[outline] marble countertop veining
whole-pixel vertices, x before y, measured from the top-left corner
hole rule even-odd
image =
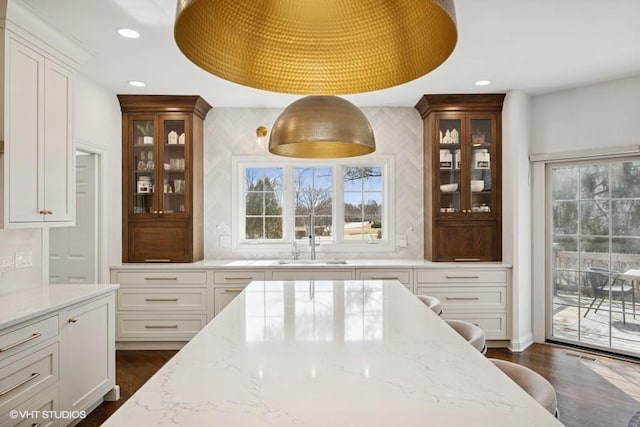
[[[561,426],[557,420],[455,332],[397,281],[319,281],[271,282],[254,281],[105,422],[104,426],[266,426],[279,427],[424,426],[432,423],[439,426]]]
[[[0,330],[39,316],[44,315],[75,303],[115,291],[120,286],[117,284],[54,284],[16,289],[11,292],[0,294]]]

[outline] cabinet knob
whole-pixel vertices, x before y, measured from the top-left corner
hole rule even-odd
[[[46,214],[51,215],[53,214],[53,211],[52,210],[48,210],[47,209]]]
[[[76,323],[77,321],[77,319],[75,318],[69,318],[68,321],[68,323]]]
[[[40,209],[39,214],[44,215],[48,214],[47,213],[47,211],[45,210],[41,210]]]

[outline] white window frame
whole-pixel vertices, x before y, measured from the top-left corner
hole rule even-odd
[[[293,182],[293,169],[299,167],[325,167],[333,169],[334,200],[332,206],[333,229],[332,233],[334,240],[330,243],[323,242],[316,246],[316,251],[320,253],[365,251],[370,252],[391,252],[395,250],[394,209],[393,179],[394,175],[393,169],[394,161],[393,156],[370,156],[363,158],[351,158],[328,160],[286,159],[279,157],[249,156],[232,156],[232,252],[264,254],[275,251],[284,252],[290,251],[293,239],[293,226],[295,219],[293,202],[294,192],[291,186]],[[382,220],[384,225],[382,239],[374,241],[344,241],[344,200],[342,166],[367,167],[365,166],[381,167],[383,171],[383,201]],[[244,240],[245,217],[244,206],[244,171],[246,167],[283,168],[283,237],[281,241],[267,240]],[[298,240],[298,248],[302,253],[310,252],[307,243]]]

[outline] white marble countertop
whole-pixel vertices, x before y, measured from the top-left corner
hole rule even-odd
[[[45,285],[14,290],[0,295],[0,330],[27,320],[55,311],[72,304],[115,291],[120,286],[116,284],[57,284],[53,285]]]
[[[560,422],[496,368],[493,364],[458,335],[397,281],[298,281],[294,282],[253,282],[120,408],[103,426],[320,426],[324,427],[349,426],[510,426],[561,426]]]
[[[315,260],[301,259],[296,262],[290,259],[284,259],[285,263],[281,263],[281,260],[267,259],[215,259],[203,260],[191,263],[129,263],[111,266],[111,270],[124,268],[131,269],[191,269],[204,268],[231,269],[235,268],[248,269],[265,269],[322,268],[342,269],[347,268],[416,268],[473,269],[483,269],[511,267],[511,264],[500,262],[433,262],[421,259],[347,259],[345,263],[335,263],[334,259],[329,258]]]

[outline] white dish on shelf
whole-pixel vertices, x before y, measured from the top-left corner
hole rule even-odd
[[[457,183],[454,183],[450,184],[446,184],[440,185],[440,188],[441,192],[453,192],[457,190],[458,186],[458,184]]]
[[[474,192],[478,192],[483,191],[484,187],[484,181],[482,180],[472,180],[471,183],[471,191]]]

